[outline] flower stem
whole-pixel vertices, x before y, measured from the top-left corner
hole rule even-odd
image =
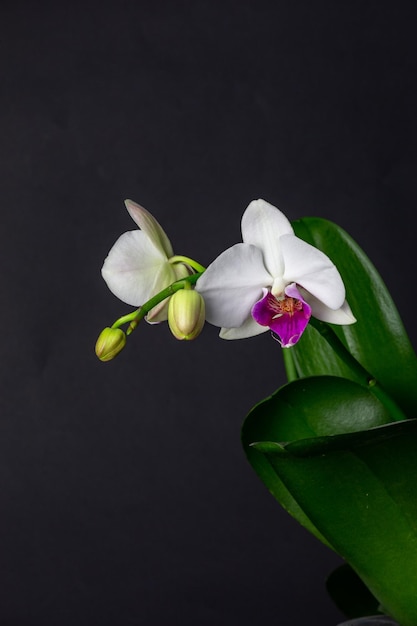
[[[177,291],[187,287],[196,283],[202,272],[198,272],[173,283],[157,294],[150,299],[136,310],[122,317],[115,321],[111,328],[116,329],[129,322],[129,326],[126,332],[127,335],[131,334],[138,324],[149,312],[153,308],[158,304]]]
[[[354,357],[347,349],[331,327],[327,324],[311,317],[310,324],[317,330],[338,356],[349,368],[355,374],[355,378],[361,385],[365,387],[376,397],[382,402],[390,413],[394,421],[401,421],[407,419],[407,417],[395,401],[382,387],[375,377],[366,370]]]
[[[285,369],[288,382],[291,382],[299,378],[297,372],[293,356],[290,348],[283,348],[282,351]]]
[[[196,261],[192,259],[189,257],[181,255],[175,255],[169,259],[170,264],[180,263],[184,263],[188,265],[193,269],[200,273],[204,272],[206,268]]]

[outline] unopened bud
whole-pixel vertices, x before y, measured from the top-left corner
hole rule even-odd
[[[180,340],[191,340],[196,338],[202,330],[205,322],[205,305],[204,300],[200,293],[194,290],[185,288],[178,291],[172,295],[169,301],[168,314],[168,323],[171,331],[176,338]]]
[[[111,360],[123,349],[126,343],[126,334],[119,328],[113,329],[115,328],[106,327],[100,334],[96,342],[95,351],[98,358],[104,362]]]

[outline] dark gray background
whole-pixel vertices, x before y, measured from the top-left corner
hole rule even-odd
[[[130,310],[108,291],[100,275],[101,263],[119,234],[134,227],[122,203],[130,197],[151,210],[168,232],[177,253],[187,254],[206,264],[240,237],[240,218],[249,201],[260,196],[281,208],[291,219],[314,214],[339,222],[365,248],[390,287],[415,345],[414,325],[416,165],[416,10],[412,3],[362,2],[207,1],[32,2],[0,0],[0,245],[2,286],[1,325],[0,550],[1,626],[128,626],[262,624],[333,626],[343,619],[325,592],[324,579],[340,561],[280,509],[247,464],[240,446],[240,425],[250,407],[285,381],[280,348],[268,335],[240,342],[218,340],[217,329],[207,326],[197,342],[185,344],[174,341],[166,327],[139,326],[121,357],[102,365],[92,351],[99,330]]]

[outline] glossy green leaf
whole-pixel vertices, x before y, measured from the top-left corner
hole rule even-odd
[[[346,287],[348,301],[357,320],[355,324],[343,327],[333,326],[335,331],[358,361],[374,376],[409,416],[413,416],[417,402],[417,359],[398,313],[397,309],[383,281],[373,265],[361,249],[345,231],[335,224],[320,218],[305,218],[292,223],[297,235],[326,253],[339,269]],[[299,377],[327,374],[346,377],[357,381],[354,374],[344,365],[314,328],[308,327],[297,345],[290,349]]]
[[[295,381],[284,386],[271,396],[254,407],[246,419],[242,431],[242,440],[248,459],[256,472],[272,494],[289,513],[318,538],[325,543],[330,544],[304,512],[302,504],[296,500],[275,471],[265,456],[251,446],[255,441],[291,442],[318,441],[324,436],[364,430],[390,421],[389,414],[383,405],[368,391],[356,383],[343,378],[325,376],[308,378]]]
[[[257,451],[263,454],[280,479],[314,525],[337,551],[352,567],[377,599],[386,613],[392,616],[403,626],[416,626],[417,620],[417,419],[383,425],[365,431],[294,441],[284,445],[276,441],[255,443]]]

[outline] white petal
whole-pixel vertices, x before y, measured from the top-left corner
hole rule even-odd
[[[353,314],[347,301],[345,300],[341,307],[335,310],[326,306],[319,300],[309,294],[304,297],[311,307],[313,316],[318,319],[325,322],[338,325],[347,325],[355,323],[356,319]]]
[[[196,288],[204,298],[206,306],[206,320],[217,326],[229,328],[241,326],[245,320],[249,317],[252,306],[262,295],[262,288],[272,285],[272,278],[265,268],[263,262],[262,252],[256,247],[241,243],[226,250],[212,263],[197,281]]]
[[[284,276],[285,282],[290,283],[294,282],[301,286],[331,309],[339,309],[343,304],[345,297],[345,288],[341,277],[337,269],[330,259],[321,251],[293,235],[284,235],[281,239],[281,249],[285,265]]]
[[[173,257],[173,249],[170,240],[163,229],[155,218],[144,208],[131,200],[125,200],[125,205],[131,217],[139,227],[149,238],[155,246],[157,248],[168,258]]]
[[[158,281],[165,266],[172,269],[165,256],[160,250],[156,248],[144,232],[135,230],[123,234],[115,243],[104,262],[102,269],[102,275],[112,293],[124,302],[133,306],[140,306],[156,293],[155,285]]]
[[[264,326],[259,325],[251,316],[238,328],[222,328],[219,334],[220,338],[228,340],[242,339],[258,335],[263,333],[269,331],[269,328]]]
[[[271,275],[277,278],[282,277],[284,269],[280,246],[280,236],[287,234],[293,234],[293,229],[289,221],[281,211],[272,205],[263,200],[259,199],[250,203],[247,208],[242,218],[241,226],[243,242],[254,245],[261,249],[263,253],[265,266]]]

